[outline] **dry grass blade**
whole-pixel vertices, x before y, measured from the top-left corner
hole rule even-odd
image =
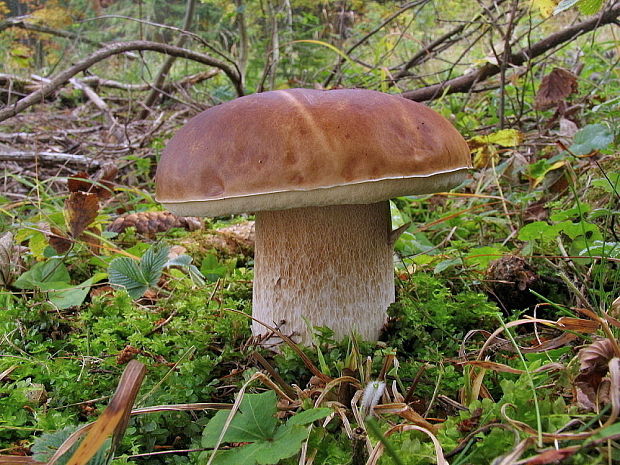
[[[594,333],[599,329],[600,325],[598,321],[587,320],[583,319],[568,317],[561,317],[557,322],[558,328],[566,330],[589,334]]]
[[[16,365],[12,365],[14,366],[11,366],[2,372],[0,374],[0,381],[2,381],[10,375],[14,370],[18,368],[18,366]]]
[[[235,415],[239,409],[246,390],[249,385],[254,381],[262,376],[264,377],[265,375],[261,373],[256,373],[250,377],[246,383],[240,388],[234,403],[224,425],[213,450],[206,465],[211,465],[215,457],[223,439]]]
[[[528,437],[521,441],[507,454],[493,461],[493,465],[515,465],[517,460],[522,456],[524,452],[532,446],[535,442],[535,437]]]
[[[375,406],[373,410],[378,414],[384,413],[387,414],[395,414],[401,417],[417,426],[421,427],[430,431],[435,434],[438,432],[438,427],[430,423],[421,415],[406,404],[404,403],[391,403],[389,404],[383,404]]]
[[[223,310],[242,315],[255,321],[268,329],[283,340],[288,345],[289,345],[300,358],[311,372],[314,375],[320,378],[323,382],[327,383],[331,382],[331,378],[320,371],[316,366],[298,346],[295,342],[276,328],[269,325],[241,311],[233,309],[227,308]]]
[[[361,386],[358,380],[352,377],[348,376],[343,376],[332,380],[326,384],[318,398],[316,400],[314,406],[319,407],[325,398],[331,390],[335,387],[344,383],[350,383],[360,390]]]
[[[391,427],[385,434],[386,438],[395,433],[414,430],[423,432],[431,439],[434,445],[437,465],[449,465],[446,459],[445,459],[441,445],[435,435],[425,428],[415,425],[402,424]],[[384,444],[381,442],[376,445],[366,463],[366,465],[376,465],[384,450]]]
[[[42,462],[39,462],[28,456],[6,456],[0,455],[0,465],[46,465]]]
[[[579,433],[542,433],[542,438],[544,442],[553,442],[559,440],[581,440],[589,438],[596,433],[615,423],[620,414],[620,358],[615,357],[609,361],[609,371],[610,385],[609,398],[611,399],[612,409],[610,414],[606,421],[597,428],[590,431]],[[509,407],[515,407],[511,404],[504,404],[500,411],[503,418],[511,425],[517,429],[533,437],[537,436],[538,432],[526,423],[510,418],[506,412]]]
[[[507,365],[495,362],[485,361],[481,361],[478,360],[474,361],[467,361],[459,363],[462,365],[467,365],[474,366],[499,372],[518,374],[522,374],[526,372],[523,370],[514,368]],[[559,363],[551,363],[542,366],[532,371],[536,373],[541,372],[550,371],[563,369],[565,367]]]
[[[92,425],[88,433],[75,452],[68,461],[66,465],[85,465],[98,451],[109,436],[113,435],[111,451],[114,451],[116,446],[121,440],[129,419],[132,407],[145,374],[145,365],[132,359],[127,366],[120,380],[116,391],[110,403],[98,420]],[[61,446],[48,465],[52,465],[59,457],[58,453],[62,448]],[[69,441],[70,437],[65,443]]]
[[[493,332],[487,339],[483,346],[480,350],[477,359],[480,360],[483,358],[483,354],[488,350],[492,343],[496,340],[497,336],[503,332],[507,329],[511,327],[519,326],[525,324],[533,324],[538,323],[549,326],[554,327],[558,327],[558,323],[550,320],[535,318],[530,318],[526,319],[522,319],[507,323]]]
[[[191,403],[188,404],[160,405],[134,409],[130,412],[132,416],[136,415],[169,411],[184,411],[207,410],[213,409],[214,410],[223,410],[232,408],[232,404],[222,403]]]

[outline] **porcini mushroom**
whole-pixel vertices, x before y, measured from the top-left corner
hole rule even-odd
[[[387,308],[394,300],[393,261],[389,199],[398,196],[442,192],[461,183],[471,163],[467,143],[447,120],[426,106],[403,98],[374,91],[345,89],[325,91],[302,89],[289,89],[245,96],[211,108],[194,117],[173,136],[163,153],[156,172],[156,199],[179,216],[214,216],[256,211],[255,277],[253,292],[253,317],[268,324],[278,324],[285,334],[297,333],[304,344],[310,342],[306,324],[330,327],[339,338],[355,332],[367,340],[376,340],[385,321]],[[258,335],[267,332],[260,324],[253,323],[253,334]]]

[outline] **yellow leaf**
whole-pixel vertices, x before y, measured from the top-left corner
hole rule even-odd
[[[505,129],[486,135],[473,137],[470,141],[474,143],[474,145],[480,145],[495,144],[504,147],[513,147],[519,145],[523,138],[521,133],[514,129]]]
[[[546,18],[550,17],[553,13],[559,2],[555,0],[532,0],[531,4],[533,8],[537,9],[542,17]]]
[[[473,150],[473,164],[475,169],[479,169],[495,164],[499,161],[499,156],[497,150],[491,145],[483,145]]]

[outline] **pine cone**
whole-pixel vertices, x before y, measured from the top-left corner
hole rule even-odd
[[[153,211],[149,212],[142,212],[122,215],[114,220],[108,227],[108,231],[120,233],[133,226],[139,234],[147,235],[151,235],[159,232],[163,232],[175,227],[180,227],[190,231],[199,230],[202,226],[200,219],[193,217],[178,217],[167,211]]]

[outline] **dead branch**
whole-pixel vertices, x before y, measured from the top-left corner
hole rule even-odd
[[[620,16],[620,1],[616,3],[602,12],[597,16],[561,30],[534,44],[530,47],[510,55],[506,61],[507,66],[519,66],[534,58],[543,54],[564,43],[571,41],[584,34],[605,25],[615,23]],[[502,63],[496,64],[487,63],[477,70],[447,81],[418,89],[405,92],[400,94],[405,98],[417,101],[428,101],[443,95],[453,93],[468,92],[475,85],[501,72]]]
[[[101,162],[86,156],[65,153],[43,152],[8,151],[6,152],[0,152],[0,162],[13,162],[22,163],[35,161],[43,165],[69,165],[81,168],[96,168],[100,166]]]
[[[81,82],[95,88],[104,87],[111,88],[133,92],[148,91],[152,88],[150,84],[129,84],[113,80],[105,79],[95,75],[89,75],[80,79]],[[161,89],[168,93],[176,89],[191,87],[204,81],[212,78],[220,72],[218,68],[193,74],[176,81],[166,83]],[[32,91],[40,87],[41,78],[26,77],[10,74],[0,73],[0,85],[7,86],[14,86],[20,90],[24,89]]]
[[[106,102],[90,87],[81,81],[75,78],[71,78],[69,81],[74,87],[84,93],[87,97],[104,115],[106,119],[108,130],[111,132],[119,126],[115,118]]]
[[[430,0],[415,0],[407,3],[394,13],[387,18],[380,24],[371,31],[369,32],[347,49],[345,53],[348,56],[357,48],[399,16],[410,9],[421,5],[425,5]],[[346,59],[341,57],[338,62],[325,81],[323,85],[325,88],[329,85],[344,63]]]
[[[81,42],[99,47],[103,47],[105,44],[87,38],[79,34],[68,31],[53,28],[28,21],[31,17],[27,15],[24,16],[9,18],[4,21],[0,22],[0,32],[10,28],[17,28],[29,31],[47,34],[73,40],[77,42]],[[134,53],[125,53],[126,56],[131,59],[138,58]]]
[[[238,72],[227,64],[208,55],[182,48],[166,44],[149,41],[129,41],[112,43],[81,60],[74,65],[59,73],[55,77],[51,78],[49,83],[15,103],[0,110],[0,122],[14,116],[25,109],[41,101],[52,92],[67,82],[74,76],[108,57],[130,51],[153,51],[187,59],[220,69],[227,75],[232,82],[238,96],[242,96],[244,92]]]
[[[101,42],[94,41],[72,32],[56,29],[39,24],[26,21],[31,18],[28,16],[22,16],[5,19],[7,20],[0,22],[0,32],[10,28],[18,28],[34,32],[43,33],[87,43],[91,45],[102,46]]]
[[[160,94],[160,91],[176,59],[176,56],[168,56],[164,63],[161,67],[153,83],[150,91],[143,103],[143,109],[140,115],[140,119],[145,119],[148,115],[151,107]],[[187,4],[182,29],[187,30],[191,29],[195,8],[195,0],[187,0]],[[181,34],[176,41],[175,46],[182,47],[186,40],[187,36]]]

